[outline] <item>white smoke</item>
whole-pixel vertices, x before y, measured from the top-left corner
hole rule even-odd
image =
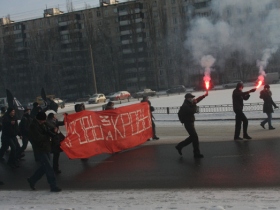
[[[215,62],[215,58],[211,55],[206,55],[208,56],[203,56],[201,60],[201,65],[204,69],[205,67],[204,80],[205,81],[210,81],[211,79],[210,75],[211,73],[211,68]]]
[[[270,58],[277,50],[280,43],[280,9],[275,9],[279,0],[212,0],[210,6],[216,20],[211,20],[208,18],[197,18],[192,21],[191,24],[190,30],[187,31],[187,39],[184,44],[186,48],[191,52],[194,59],[198,64],[202,57],[210,54],[217,59],[218,65],[223,66],[224,62],[236,52],[240,53],[240,58],[242,63],[254,64],[258,59],[262,58],[261,60],[263,68],[267,66],[269,59],[265,59],[264,56],[265,49],[277,49],[271,51]]]

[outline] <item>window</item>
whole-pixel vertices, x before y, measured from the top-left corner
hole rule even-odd
[[[98,17],[102,16],[101,15],[100,11],[96,11],[97,18]]]

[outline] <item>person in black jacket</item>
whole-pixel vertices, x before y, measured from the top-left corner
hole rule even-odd
[[[151,118],[152,124],[153,138],[152,136],[153,140],[159,140],[159,137],[156,136],[156,133],[154,119],[155,119],[152,113],[154,111],[154,107],[150,105],[152,104],[151,103],[148,96],[143,96],[143,100],[142,98],[141,103],[144,102],[148,102],[150,108]]]
[[[46,122],[46,116],[45,112],[39,112],[36,116],[36,117],[32,122],[29,129],[29,136],[33,141],[33,148],[36,152],[36,153],[41,165],[30,178],[27,179],[29,185],[32,190],[35,190],[35,185],[37,181],[41,179],[44,174],[46,174],[47,180],[50,186],[51,193],[52,192],[59,192],[62,190],[57,186],[56,182],[55,173],[52,166],[51,165],[50,158],[51,146],[51,142],[50,138],[54,135],[49,130],[45,122]]]
[[[232,94],[233,110],[235,113],[236,114],[235,119],[235,127],[234,140],[239,140],[248,139],[252,139],[248,134],[247,130],[248,126],[248,120],[244,113],[243,112],[243,100],[248,100],[250,96],[250,94],[248,93],[255,92],[256,90],[256,88],[250,90],[245,92],[242,92],[244,85],[243,87],[243,83],[237,83],[236,87],[233,92]],[[243,121],[243,138],[241,138],[240,135],[241,129],[241,125]]]
[[[185,94],[185,99],[182,108],[184,115],[184,126],[187,131],[189,135],[189,137],[185,139],[185,140],[181,142],[175,147],[180,155],[182,155],[182,148],[192,143],[193,147],[194,158],[203,158],[204,156],[200,153],[199,144],[199,140],[198,136],[196,132],[195,125],[194,126],[195,117],[194,115],[197,111],[197,104],[207,96],[208,96],[208,92],[205,93],[205,94],[201,96],[196,99],[194,99],[195,96],[190,93]]]
[[[18,160],[20,156],[19,152],[20,146],[18,142],[17,136],[21,137],[18,124],[17,119],[15,115],[15,109],[10,107],[9,107],[3,117],[2,126],[2,135],[1,137],[2,143],[0,151],[0,158],[3,158],[4,154],[9,147],[11,148],[10,154],[9,155],[8,162],[7,162],[10,167],[14,168],[18,167]]]
[[[271,123],[273,110],[273,106],[275,108],[279,108],[274,102],[272,98],[272,92],[270,91],[270,87],[269,85],[265,85],[263,90],[260,93],[260,98],[263,99],[264,102],[263,107],[263,113],[265,113],[267,114],[267,118],[260,123],[261,127],[263,127],[265,130],[265,125],[267,122],[269,126],[269,130],[271,130],[275,129],[272,125]]]
[[[32,121],[32,119],[30,115],[30,110],[29,108],[25,108],[24,111],[24,113],[19,124],[19,129],[22,136],[22,145],[19,152],[22,155],[27,147],[29,139],[28,136],[29,127]]]
[[[64,121],[57,121],[59,120],[55,117],[54,113],[49,113],[47,117],[47,119],[46,124],[51,131],[54,134],[51,139],[51,143],[53,156],[53,167],[54,171],[56,174],[60,174],[61,172],[61,170],[59,168],[59,160],[60,152],[62,151],[60,147],[60,142],[65,138],[63,134],[59,131],[59,126],[63,126],[64,125]]]

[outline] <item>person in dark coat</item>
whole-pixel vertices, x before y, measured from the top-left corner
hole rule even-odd
[[[110,101],[106,104],[105,109],[105,110],[109,110],[116,109],[114,107],[114,103],[111,101]]]
[[[25,108],[24,111],[24,113],[19,124],[19,129],[22,136],[22,145],[19,152],[21,154],[23,154],[27,147],[29,139],[28,135],[29,127],[32,121],[32,119],[30,115],[30,110],[29,108]]]
[[[154,111],[154,107],[150,105],[152,104],[151,103],[148,96],[143,96],[143,100],[142,98],[141,103],[146,102],[149,104],[151,116],[152,125],[153,137],[152,136],[153,140],[159,140],[159,137],[156,136],[156,132],[154,120],[155,119],[152,113]]]
[[[35,190],[35,185],[42,177],[45,174],[47,178],[48,184],[49,182],[51,192],[59,192],[62,190],[57,186],[56,182],[55,173],[52,166],[51,165],[50,157],[51,147],[51,142],[50,138],[54,135],[49,130],[45,122],[46,122],[46,116],[45,112],[39,112],[36,116],[36,117],[32,122],[29,129],[29,137],[34,140],[33,141],[33,147],[36,152],[36,153],[41,165],[40,166],[31,177],[27,179],[29,185],[32,190]]]
[[[270,91],[270,87],[269,85],[265,85],[263,90],[260,93],[260,98],[263,99],[264,102],[263,107],[263,113],[265,113],[267,114],[267,118],[260,123],[261,127],[263,127],[265,130],[265,125],[267,122],[269,126],[269,130],[271,130],[275,129],[272,125],[271,123],[272,119],[273,107],[275,108],[279,108],[274,102],[272,98],[272,92]]]
[[[241,83],[237,83],[236,87],[233,92],[232,94],[233,110],[235,113],[236,114],[235,119],[235,127],[234,140],[239,140],[248,139],[252,139],[248,134],[247,130],[248,126],[248,120],[244,113],[243,112],[243,100],[248,100],[251,92],[255,92],[256,90],[256,88],[250,90],[245,92],[242,92],[244,85],[243,87],[243,83],[239,82]],[[243,138],[241,138],[240,135],[241,129],[241,125],[243,121]]]
[[[34,119],[38,113],[39,112],[45,112],[47,111],[49,107],[48,106],[43,109],[39,104],[38,102],[34,102],[33,105],[33,107],[30,114],[31,118]]]
[[[15,109],[13,108],[8,108],[6,113],[4,114],[2,124],[2,137],[1,135],[2,144],[0,150],[0,158],[3,158],[4,154],[9,147],[11,148],[10,154],[9,155],[8,162],[7,162],[10,167],[15,168],[19,166],[18,163],[18,159],[21,158],[19,152],[20,146],[18,142],[17,136],[21,137],[18,124],[17,119],[15,115]]]
[[[197,104],[207,96],[208,96],[208,92],[205,93],[205,94],[195,99],[194,100],[195,96],[190,93],[185,94],[185,99],[183,103],[182,107],[184,114],[184,126],[187,131],[189,135],[189,137],[185,139],[185,140],[181,142],[175,147],[180,155],[182,155],[182,148],[192,143],[193,147],[194,158],[203,158],[204,156],[200,153],[199,144],[199,139],[194,125],[195,117],[194,115],[197,111]]]
[[[46,123],[49,128],[49,129],[56,135],[52,136],[51,141],[53,157],[53,167],[54,171],[56,174],[60,174],[61,172],[61,170],[59,168],[59,160],[60,152],[62,152],[61,148],[60,147],[60,142],[65,138],[63,134],[59,131],[59,126],[63,126],[64,125],[64,121],[58,121],[58,120],[53,113],[49,113],[47,117],[47,119]]]

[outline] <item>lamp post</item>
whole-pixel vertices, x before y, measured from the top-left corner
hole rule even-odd
[[[94,91],[95,93],[99,92],[97,90],[96,79],[94,65],[93,56],[91,44],[90,45],[90,49],[91,61],[92,69],[93,77]]]

